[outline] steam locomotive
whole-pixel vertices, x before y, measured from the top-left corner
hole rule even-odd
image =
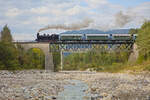
[[[58,34],[60,35],[56,34],[48,35],[50,34],[46,35],[47,34],[41,35],[38,33],[37,33],[37,37],[36,41],[40,42],[44,42],[57,41],[102,41],[115,40],[113,41],[117,40],[128,41],[134,40],[133,41],[137,38],[137,34]]]
[[[55,34],[49,35],[50,34],[45,35],[47,34],[40,35],[39,33],[37,33],[37,37],[36,41],[40,42],[44,42],[57,41],[59,40],[59,35]]]

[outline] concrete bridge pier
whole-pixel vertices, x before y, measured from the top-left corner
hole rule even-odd
[[[45,70],[55,71],[54,70],[53,57],[51,52],[50,54],[49,47],[49,43],[36,43],[32,42],[34,43],[30,42],[32,43],[17,43],[19,44],[23,47],[25,51],[29,51],[27,50],[34,48],[39,48],[40,49],[44,52],[45,56]]]
[[[54,71],[53,58],[53,57],[52,53],[49,53],[45,55],[45,70],[49,70]]]
[[[128,62],[136,62],[137,58],[138,60],[139,53],[138,48],[136,44],[134,44],[133,43],[132,52],[129,57]]]

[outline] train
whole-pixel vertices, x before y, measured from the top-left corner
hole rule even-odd
[[[137,34],[77,34],[79,33],[75,34],[63,34],[65,33],[61,34],[53,34],[49,35],[49,34],[40,35],[40,33],[37,33],[37,37],[36,41],[40,42],[44,42],[59,41],[106,41],[110,40],[115,41],[120,40],[125,41],[129,41],[133,40],[133,41],[137,38]]]

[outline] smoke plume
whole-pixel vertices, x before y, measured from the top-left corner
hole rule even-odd
[[[138,16],[136,14],[130,11],[128,11],[125,13],[121,11],[118,12],[112,16],[112,19],[108,20],[103,22],[103,21],[97,24],[99,25],[96,25],[96,23],[94,27],[96,27],[96,29],[100,29],[101,30],[106,31],[110,30],[124,27],[124,26],[134,20],[136,20],[134,19]]]
[[[128,14],[125,14],[121,11],[119,12],[115,15],[115,26],[122,27],[131,21],[132,21],[132,16]]]
[[[83,21],[76,23],[72,23],[71,25],[57,24],[53,25],[49,25],[45,27],[40,29],[38,32],[39,32],[51,29],[56,29],[69,30],[77,30],[88,27],[93,21],[94,20],[88,19],[84,19]]]

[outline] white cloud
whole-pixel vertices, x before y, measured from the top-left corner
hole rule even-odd
[[[46,17],[42,17],[38,16],[40,17],[35,18],[35,23],[42,25],[40,24],[45,25],[49,24],[49,19],[51,18]]]
[[[145,2],[147,3],[140,4],[140,5],[133,8],[131,8],[129,12],[137,14],[137,16],[142,17],[150,17],[150,2]]]
[[[127,25],[127,27],[134,26],[140,27],[145,21],[146,20],[150,20],[150,5],[149,7],[150,3],[150,2],[146,2],[144,3],[139,5],[135,7],[127,9],[127,14],[132,17],[132,22]]]
[[[8,17],[15,17],[21,14],[22,12],[17,8],[11,8],[13,9],[8,9],[6,13],[4,14]]]
[[[2,27],[5,23],[4,20],[0,20],[0,24]]]
[[[31,12],[33,13],[40,14],[44,14],[49,12],[51,10],[47,7],[39,7],[37,8],[31,8]]]
[[[64,11],[63,11],[60,9],[51,9],[51,13],[56,16],[60,16],[64,15]]]
[[[87,2],[89,6],[94,8],[99,7],[99,6],[108,4],[108,1],[106,0],[86,0],[86,2]]]
[[[27,25],[31,24],[31,21],[22,21],[22,24]]]
[[[69,15],[76,15],[82,12],[83,11],[84,11],[86,10],[82,7],[78,5],[75,6],[67,10],[66,13]]]
[[[24,33],[19,33],[21,34],[15,33],[17,34],[12,34],[14,40],[17,41],[30,40],[35,40],[36,36],[36,35]]]

